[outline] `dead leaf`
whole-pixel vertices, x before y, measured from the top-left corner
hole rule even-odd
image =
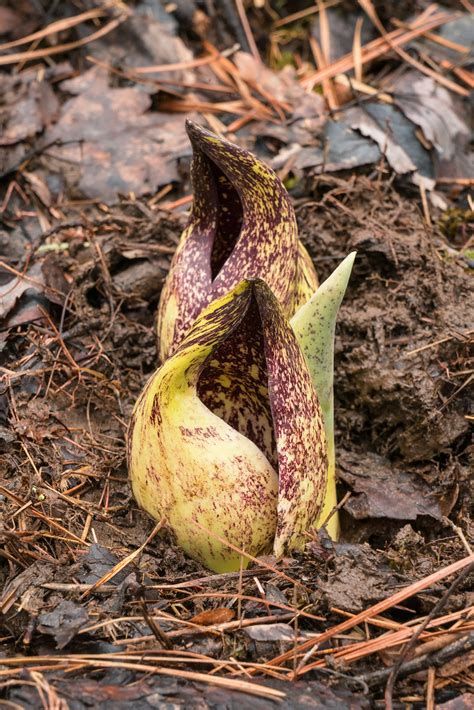
[[[62,294],[66,292],[67,286],[63,272],[56,260],[55,255],[50,254],[43,261],[35,263],[24,275],[14,276],[0,269],[0,278],[9,278],[0,287],[0,320],[5,328],[11,327],[43,318],[44,314],[41,308],[48,309],[51,302],[59,305],[63,303]]]
[[[394,84],[394,98],[397,105],[407,118],[422,129],[425,137],[433,146],[443,160],[449,160],[455,155],[458,136],[465,142],[469,141],[470,131],[455,105],[455,98],[449,91],[431,78],[413,70],[401,76]]]
[[[195,624],[205,626],[211,626],[217,624],[225,623],[230,621],[235,618],[235,613],[233,610],[226,608],[216,608],[216,609],[204,611],[192,617],[190,621]]]
[[[437,710],[473,710],[474,706],[474,694],[470,693],[465,693],[444,703],[437,705]]]
[[[90,55],[107,63],[117,65],[126,69],[130,68],[148,66],[157,66],[192,61],[193,53],[176,34],[177,26],[171,14],[165,11],[159,2],[147,4],[143,3],[136,8],[128,7],[132,15],[112,32],[90,46]],[[146,77],[189,83],[193,81],[194,73],[192,69],[181,69],[157,74],[149,73]]]
[[[432,79],[415,71],[411,71],[399,78],[394,85],[394,97],[396,104],[409,120],[421,129],[425,138],[433,147],[437,177],[445,176],[470,178],[474,176],[474,170],[468,156],[468,147],[471,133],[466,121],[468,114],[468,108],[464,108],[462,101]]]
[[[30,593],[43,584],[52,581],[57,572],[57,568],[50,564],[43,561],[36,561],[28,567],[18,574],[8,579],[4,585],[0,598],[0,613],[5,614],[10,610],[17,600],[22,598],[28,594],[29,601],[36,595]]]
[[[36,69],[29,69],[17,74],[8,74],[4,72],[0,74],[0,92],[2,96],[2,105],[0,109],[0,146],[14,145],[39,133],[53,121],[57,116],[59,108],[59,103],[54,92],[42,74]]]
[[[362,456],[341,450],[338,459],[341,479],[353,490],[353,495],[343,508],[356,520],[371,518],[385,518],[391,520],[414,520],[422,514],[438,519],[443,518],[439,502],[431,487],[415,474],[408,473],[393,466],[386,458],[368,452]]]
[[[307,92],[300,85],[294,67],[288,66],[277,72],[270,69],[263,64],[257,62],[251,54],[244,52],[238,52],[234,57],[234,62],[238,69],[240,76],[252,86],[256,86],[257,90],[263,91],[264,95],[273,97],[283,105],[291,116],[290,120],[283,122],[256,121],[250,128],[251,132],[255,137],[262,136],[275,138],[287,145],[296,143],[300,146],[315,144],[315,136],[319,133],[327,118],[326,104],[323,97],[313,92]]]
[[[38,629],[41,633],[53,636],[55,639],[57,648],[62,649],[75,637],[80,629],[87,623],[89,618],[86,609],[82,606],[69,600],[63,600],[51,611],[41,613],[38,618]]]
[[[246,627],[244,630],[247,635],[254,641],[267,642],[294,642],[295,638],[295,629],[287,623],[275,623],[273,624],[258,624]]]
[[[65,174],[67,183],[85,195],[111,201],[117,198],[117,193],[134,193],[138,195],[155,191],[157,187],[178,180],[177,159],[190,153],[189,141],[184,128],[184,121],[174,115],[149,111],[152,101],[147,94],[136,88],[109,88],[107,72],[97,66],[78,77],[62,83],[62,88],[75,96],[63,105],[58,123],[46,133],[45,141],[49,142],[57,140],[69,143],[55,150],[54,154],[59,158],[57,169],[64,173],[67,160],[71,168]]]
[[[23,295],[26,291],[31,290],[38,292],[42,292],[43,283],[40,264],[35,264],[27,273],[24,277],[14,277],[10,279],[0,287],[0,319],[4,319],[15,306],[17,302]],[[29,279],[34,279],[34,283]]]
[[[0,9],[0,35],[8,34],[10,39],[14,40],[27,35],[34,31],[40,23],[41,17],[45,12],[39,3],[34,0],[3,0]]]
[[[45,181],[36,173],[29,172],[25,170],[22,170],[22,175],[24,179],[28,182],[32,190],[40,200],[44,206],[49,207],[52,203],[52,199],[50,191]]]
[[[119,558],[104,547],[94,542],[88,549],[86,553],[81,556],[76,574],[77,578],[81,583],[90,584],[94,584],[98,581],[105,575],[119,562]],[[111,584],[118,584],[126,578],[128,574],[128,570],[126,569],[119,573],[111,580]]]
[[[375,142],[361,135],[350,127],[345,120],[338,121],[328,120],[325,125],[322,133],[323,147],[306,147],[296,143],[281,150],[273,160],[272,165],[275,170],[279,170],[291,159],[291,170],[297,173],[307,169],[311,169],[318,174],[322,172],[333,172],[352,169],[358,167],[375,163],[380,160],[381,152]]]
[[[474,665],[474,650],[468,653],[453,659],[439,668],[437,674],[442,677],[447,678],[454,676],[466,671]]]
[[[370,138],[376,142],[382,152],[386,157],[392,168],[399,174],[411,172],[416,170],[416,166],[402,146],[400,146],[394,138],[393,130],[393,126],[388,120],[383,123],[378,121],[374,118],[365,110],[360,107],[352,107],[346,111],[345,119],[353,129],[357,130],[365,136]]]
[[[7,7],[0,7],[0,35],[8,34],[13,30],[14,30],[21,17],[19,14],[12,9]]]

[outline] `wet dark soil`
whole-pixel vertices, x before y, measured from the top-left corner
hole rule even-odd
[[[82,599],[83,585],[93,584],[146,539],[153,523],[135,507],[127,480],[124,439],[134,400],[157,363],[153,322],[161,288],[186,215],[159,212],[144,216],[141,204],[118,204],[103,218],[92,214],[82,226],[66,227],[45,240],[50,250],[46,258],[37,251],[32,258],[41,263],[47,258],[67,282],[66,306],[51,304],[36,323],[9,329],[3,342],[4,366],[10,374],[2,396],[2,493],[5,512],[2,534],[4,562],[0,565],[3,649],[6,654],[104,653],[131,648],[153,648],[156,642],[140,606],[169,615],[162,625],[176,646],[217,659],[237,655],[241,661],[264,661],[289,647],[271,636],[257,643],[240,630],[219,637],[193,634],[172,622],[206,610],[235,607],[236,589],[256,600],[241,602],[247,618],[267,613],[258,601],[261,591],[285,608],[295,604],[326,621],[301,618],[300,627],[307,634],[341,621],[340,613],[355,613],[467,554],[453,523],[469,538],[472,512],[471,444],[469,438],[469,266],[438,229],[435,212],[428,227],[417,200],[403,195],[389,180],[318,178],[308,185],[308,196],[295,200],[300,232],[323,280],[352,248],[358,251],[354,272],[339,319],[335,363],[336,421],[340,496],[351,493],[342,510],[343,538],[336,547],[324,539],[311,541],[303,555],[274,564],[304,585],[297,596],[291,584],[263,568],[248,571],[240,584],[237,575],[213,576],[186,557],[166,534],[151,541],[145,552],[98,592]],[[404,621],[429,612],[447,586],[440,583],[387,613],[388,618]],[[335,707],[364,707],[366,702],[357,688],[336,674],[332,681]],[[468,609],[473,600],[467,581],[448,600],[443,613]],[[152,684],[142,691],[145,699],[162,692],[183,702],[187,683],[181,679],[169,690]],[[88,707],[88,693],[102,697],[98,686],[83,688],[80,673],[74,681],[82,698],[70,707]],[[426,673],[417,680],[401,681],[397,692],[423,693]],[[349,667],[352,674],[376,667],[371,657]],[[101,671],[102,682],[115,687],[121,671]],[[462,689],[462,676],[439,697],[447,700]],[[28,704],[28,690],[10,691],[8,699]],[[352,700],[336,694],[352,686]],[[313,679],[328,681],[314,670]]]
[[[125,6],[138,10],[112,32],[75,50],[5,66],[1,72],[2,98],[0,273],[0,706],[81,710],[88,708],[275,708],[271,690],[285,693],[281,708],[383,708],[387,675],[376,681],[370,673],[389,669],[398,661],[422,661],[416,672],[400,673],[393,692],[394,707],[472,708],[473,574],[450,591],[453,575],[431,583],[420,591],[321,643],[304,662],[317,664],[292,684],[287,677],[303,659],[290,656],[281,667],[261,665],[468,555],[473,543],[472,348],[472,208],[463,189],[465,141],[456,143],[456,97],[445,97],[448,119],[437,139],[452,138],[454,153],[445,195],[449,209],[442,213],[406,179],[394,176],[374,142],[375,157],[351,165],[352,150],[364,151],[364,141],[337,145],[338,160],[316,177],[331,146],[323,127],[328,115],[324,85],[308,95],[298,83],[302,63],[315,63],[308,37],[323,39],[318,12],[290,25],[274,24],[280,16],[309,7],[309,2],[243,3],[261,55],[274,70],[288,64],[289,76],[266,75],[254,60],[188,69],[190,60],[209,54],[209,41],[233,60],[236,41],[246,51],[250,47],[234,1],[121,2],[72,28],[50,33],[39,47],[67,46],[120,16]],[[256,105],[265,111],[230,135],[277,167],[291,189],[301,235],[322,281],[349,252],[357,249],[357,259],[337,325],[335,365],[335,424],[342,536],[338,544],[315,532],[303,553],[280,560],[265,558],[241,574],[214,575],[187,557],[163,530],[141,549],[156,524],[138,509],[131,495],[125,459],[126,430],[135,400],[157,363],[154,323],[161,289],[188,214],[173,201],[189,194],[189,146],[184,131],[184,115],[219,126],[237,124],[247,111],[252,118]],[[0,7],[0,35],[8,42],[100,4],[23,0]],[[353,51],[359,3],[345,1],[330,17],[331,59]],[[441,3],[466,13],[460,32],[440,43],[404,45],[410,56],[421,58],[464,87],[460,77],[440,68],[447,40],[469,45],[467,1]],[[429,3],[375,1],[374,6],[388,31],[426,10]],[[391,52],[364,66],[363,80],[384,92],[388,72],[406,69],[399,56]],[[432,614],[440,618],[411,650],[392,639]],[[185,66],[160,75],[155,83],[122,73],[137,67],[178,62]],[[330,119],[342,119],[347,106],[366,102],[366,95],[356,93]],[[380,34],[366,17],[361,29],[362,44]],[[193,82],[224,85],[225,92],[190,89]],[[454,52],[455,68],[469,69],[467,56]],[[471,646],[440,657],[463,637]],[[301,168],[290,158],[294,145],[302,147]],[[265,686],[258,697],[240,681]],[[223,112],[208,113],[210,103],[223,101]],[[467,100],[457,118],[468,127]],[[420,136],[423,151],[438,149]],[[111,73],[91,63],[94,59],[112,67]],[[216,687],[220,678],[235,685]],[[175,208],[158,209],[168,199]]]

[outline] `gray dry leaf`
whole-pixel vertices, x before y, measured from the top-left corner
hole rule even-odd
[[[54,636],[58,650],[64,648],[76,635],[81,628],[87,623],[89,618],[86,609],[82,606],[69,600],[63,600],[51,611],[45,612],[41,612],[38,618],[38,629],[41,633]]]
[[[56,168],[58,172],[64,173],[69,187],[78,189],[81,194],[107,201],[115,200],[118,193],[127,194],[131,192],[137,195],[153,192],[160,186],[178,180],[177,162],[180,157],[190,154],[189,142],[184,129],[184,122],[174,115],[150,111],[151,99],[147,94],[136,88],[113,88],[109,86],[108,73],[97,67],[76,78],[63,82],[60,88],[75,95],[63,105],[58,123],[45,134],[46,143],[57,140],[68,144],[54,149],[54,156],[58,158]],[[53,162],[48,158],[50,167]]]
[[[416,135],[416,126],[395,107],[391,105],[374,102],[367,102],[363,108],[358,106],[348,109],[345,114],[344,120],[350,127],[376,143],[380,151],[386,158],[389,164],[396,173],[402,175],[410,174],[410,178],[417,184],[422,181],[427,189],[433,189],[435,185],[433,178],[433,168],[429,151],[424,148]]]
[[[28,69],[18,74],[0,73],[0,91],[2,98],[0,109],[0,146],[10,146],[32,137],[39,133],[56,118],[59,110],[59,103],[53,91],[43,75],[35,69]]]
[[[386,459],[375,454],[360,455],[341,450],[338,457],[340,477],[353,491],[353,495],[343,508],[356,520],[384,518],[390,520],[414,520],[421,515],[441,520],[442,514],[439,500],[429,485],[415,474],[405,472],[395,467]]]
[[[397,106],[412,123],[420,128],[427,142],[433,146],[437,177],[444,176],[470,178],[474,177],[474,167],[468,157],[468,150],[471,132],[464,118],[468,111],[460,99],[432,79],[415,71],[411,71],[401,76],[394,84],[394,99]]]
[[[295,642],[295,629],[290,624],[282,623],[275,623],[273,624],[258,624],[244,628],[245,633],[254,641],[275,642]],[[300,639],[302,634],[297,634]]]
[[[90,546],[85,554],[81,556],[75,576],[82,583],[89,584],[93,584],[99,580],[106,574],[119,562],[119,558],[104,547],[95,543]],[[129,572],[129,569],[124,569],[113,578],[110,582],[112,584],[118,584],[125,579]]]
[[[11,327],[45,317],[40,308],[48,309],[49,301],[60,305],[63,301],[62,296],[67,287],[62,271],[56,262],[53,254],[43,260],[33,265],[26,274],[11,278],[10,274],[0,269],[0,320],[2,327]],[[10,279],[1,284],[4,277]]]
[[[353,107],[346,110],[346,120],[352,128],[357,130],[363,135],[370,138],[375,141],[386,157],[388,161],[397,173],[402,174],[414,171],[416,167],[404,149],[394,140],[390,124],[382,125],[368,113],[359,107]]]
[[[176,34],[177,26],[173,16],[167,12],[159,2],[151,2],[132,7],[129,3],[127,8],[131,14],[126,20],[113,31],[91,45],[89,51],[92,56],[108,64],[116,65],[124,69],[137,67],[152,66],[189,62],[193,60],[193,53]],[[191,83],[194,77],[194,69],[179,69],[155,73],[147,73],[145,78]],[[141,88],[147,90],[145,83]]]
[[[308,145],[306,146],[295,143],[282,149],[272,161],[272,167],[277,171],[291,160],[291,169],[297,173],[310,168],[314,173],[336,172],[340,170],[352,170],[358,167],[376,163],[381,157],[381,152],[376,143],[372,140],[363,136],[357,131],[353,130],[345,120],[336,121],[328,119],[322,131],[322,147]]]
[[[436,705],[437,710],[474,710],[474,693],[465,693],[444,703]]]
[[[440,85],[431,78],[412,71],[401,76],[394,84],[394,97],[396,104],[413,123],[421,128],[425,137],[433,146],[442,160],[451,160],[455,153],[458,137],[465,143],[469,140],[470,132],[465,122],[460,116],[454,102],[454,97],[447,89]]]

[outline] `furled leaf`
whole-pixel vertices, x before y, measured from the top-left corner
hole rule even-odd
[[[329,463],[328,480],[328,488],[324,505],[317,523],[323,523],[337,502],[335,474],[333,383],[334,357],[334,339],[337,314],[349,280],[356,253],[352,251],[317,290],[308,302],[300,308],[291,320],[291,325],[305,356],[319,400],[325,424]],[[338,536],[338,524],[337,515],[333,515],[328,524],[328,532],[335,540]]]
[[[187,120],[186,127],[193,147],[192,178],[194,193],[192,213],[172,263],[170,273],[162,293],[158,317],[158,329],[160,356],[162,361],[176,348],[200,312],[213,300],[224,295],[244,278],[263,278],[274,293],[286,316],[290,316],[315,290],[317,283],[314,267],[298,239],[295,215],[288,195],[278,176],[262,162],[250,153]]]
[[[218,537],[253,555],[272,550],[277,554],[303,546],[305,531],[314,521],[322,505],[326,485],[327,463],[324,430],[321,412],[305,359],[290,326],[269,287],[261,280],[246,280],[204,310],[175,352],[151,378],[136,405],[129,430],[129,467],[134,495],[141,506],[157,519],[165,517],[185,551],[216,571],[236,570],[240,563],[240,555],[221,542]]]

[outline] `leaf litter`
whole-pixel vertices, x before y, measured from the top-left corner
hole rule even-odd
[[[35,707],[39,697],[77,709],[95,704],[149,707],[230,704],[267,708],[281,698],[288,707],[366,707],[381,700],[387,680],[383,663],[403,659],[393,697],[421,703],[434,694],[440,707],[463,701],[469,695],[473,599],[468,577],[450,594],[448,583],[472,565],[472,492],[469,393],[471,381],[468,260],[473,228],[461,189],[473,177],[465,157],[467,114],[464,96],[404,64],[366,19],[362,26],[360,54],[339,42],[331,17],[327,66],[312,67],[307,36],[274,28],[259,35],[265,24],[257,9],[246,9],[262,48],[270,36],[275,52],[293,50],[293,66],[270,68],[220,42],[232,14],[214,16],[209,39],[201,45],[160,3],[148,0],[114,20],[101,5],[86,9],[81,3],[57,15],[32,14],[28,2],[14,7],[24,32],[9,34],[8,16],[3,15],[6,42],[44,29],[39,45],[48,61],[31,53],[36,64],[3,69],[2,226],[2,356],[0,493],[3,509],[0,531],[1,692],[8,702]],[[185,557],[165,532],[148,540],[153,525],[132,501],[125,468],[124,435],[133,402],[156,363],[153,322],[162,283],[187,216],[189,151],[182,114],[203,121],[271,161],[292,190],[301,234],[323,280],[338,259],[355,247],[359,255],[339,324],[336,357],[336,423],[344,538],[337,545],[311,531],[305,553],[280,561],[264,558],[243,574],[213,575]],[[436,9],[410,17],[390,24],[392,43],[430,42],[430,61],[463,89],[470,76],[465,54],[452,46],[465,44],[458,15],[448,24],[449,11]],[[443,598],[443,605],[415,640],[419,657],[402,659],[401,650]],[[430,206],[409,180],[422,175],[421,188],[441,197]],[[53,29],[61,21],[60,43],[86,42],[60,55]],[[438,204],[453,203],[448,232]],[[322,8],[317,40],[328,50]],[[29,42],[4,51],[2,57],[28,51]],[[346,18],[348,37],[356,31],[356,12]],[[432,34],[451,41],[449,58]],[[305,89],[325,72],[314,94]],[[327,103],[336,97],[337,105],[330,115]]]

